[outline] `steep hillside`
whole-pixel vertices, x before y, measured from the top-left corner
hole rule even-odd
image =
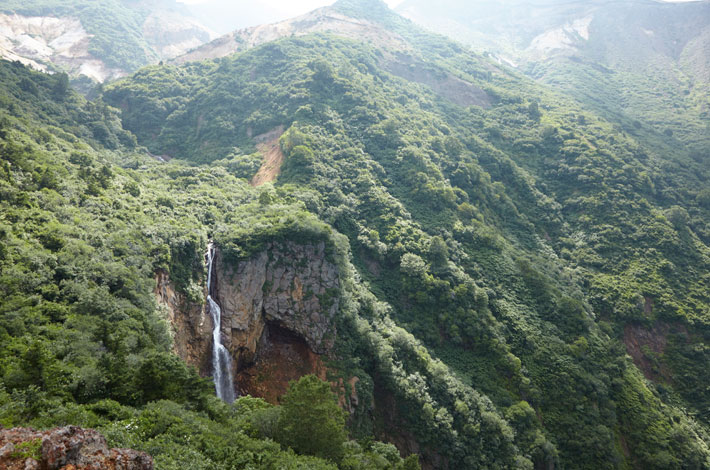
[[[710,131],[710,63],[710,2],[667,3],[656,1],[612,2],[596,1],[574,2],[549,0],[532,3],[515,1],[470,3],[451,0],[435,3],[416,0],[407,0],[397,8],[403,15],[444,34],[470,44],[475,50],[488,52],[502,62],[517,66],[522,71],[540,81],[565,91],[630,132],[661,145],[664,140],[673,148],[682,143],[698,158],[707,158]]]
[[[254,137],[284,125],[281,147],[286,157],[275,192],[298,190],[306,208],[348,238],[359,288],[372,291],[377,300],[364,321],[385,334],[383,340],[369,339],[366,347],[338,330],[333,368],[369,382],[373,410],[374,421],[353,411],[354,422],[397,444],[401,451],[420,451],[425,466],[436,468],[527,465],[579,468],[703,468],[708,465],[707,395],[708,273],[710,266],[707,190],[708,168],[682,152],[666,153],[670,145],[654,147],[595,114],[593,110],[443,38],[424,32],[388,10],[381,2],[338,1],[330,10],[317,12],[303,30],[287,29],[282,38],[227,57],[228,48],[213,54],[221,59],[151,68],[106,88],[104,99],[122,110],[123,123],[153,152],[200,164],[228,159],[257,150]],[[363,25],[379,33],[360,41],[333,25],[333,12],[351,19],[337,22]],[[491,452],[477,443],[486,436],[504,443],[512,427],[512,446]],[[259,165],[238,166],[251,179]],[[406,330],[423,344],[414,348]],[[232,236],[241,253],[245,242]]]
[[[0,5],[0,57],[10,60],[17,60],[38,70],[67,72],[73,77],[86,77],[97,82],[122,76],[144,65],[180,55],[190,49],[209,41],[211,33],[190,16],[188,11],[173,1],[155,1],[115,0],[104,2],[64,2],[36,0],[32,1],[7,1]]]
[[[41,75],[13,62],[0,63],[0,425],[48,428],[70,424],[98,428],[112,446],[149,452],[158,470],[258,468],[359,469],[709,469],[710,459],[710,169],[702,155],[691,154],[693,132],[679,140],[644,126],[625,128],[621,117],[564,94],[445,37],[427,32],[389,10],[380,0],[345,0],[297,19],[233,33],[172,64],[150,65],[104,87],[96,101],[88,101],[69,89],[65,74]]]
[[[327,243],[330,257],[338,259],[345,275],[348,269],[343,245],[335,246],[337,236],[297,201],[299,193],[258,191],[233,173],[242,157],[205,167],[159,162],[135,147],[135,138],[121,128],[115,112],[100,101],[90,102],[63,86],[61,78],[33,72],[16,63],[0,61],[0,246],[0,427],[30,426],[42,429],[68,425],[96,428],[106,437],[109,447],[128,447],[151,454],[157,470],[226,470],[236,468],[334,470],[340,468],[412,470],[419,468],[416,456],[403,461],[394,446],[369,439],[359,443],[346,439],[345,417],[329,384],[311,375],[291,385],[277,407],[257,398],[243,397],[231,406],[215,398],[212,381],[205,380],[170,351],[183,352],[181,340],[190,326],[176,319],[169,301],[179,299],[201,316],[206,300],[204,255],[211,235],[230,261],[220,266],[238,266],[233,257],[257,253],[259,240],[291,240],[298,244]],[[107,446],[98,434],[69,428],[44,435],[25,429],[3,430],[0,437],[11,441],[0,450],[1,464],[33,468],[88,464],[110,466],[120,457],[126,468],[146,468],[143,453],[104,451],[105,462],[86,458]],[[338,331],[352,331],[358,309],[353,302],[338,319]],[[381,340],[381,334],[365,328],[361,331]],[[138,457],[129,467],[125,456]],[[91,437],[82,451],[82,436]],[[344,334],[357,342],[358,333]],[[252,242],[239,251],[238,243]]]

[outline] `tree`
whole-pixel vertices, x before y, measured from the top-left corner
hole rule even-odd
[[[452,136],[446,136],[444,143],[444,147],[446,151],[449,156],[459,156],[464,151],[464,147],[458,139]]]
[[[698,193],[696,197],[696,202],[701,206],[706,208],[710,208],[710,188],[705,188]]]
[[[675,205],[665,211],[665,216],[671,223],[675,228],[679,230],[685,227],[688,223],[690,219],[689,215],[686,209],[679,206]]]
[[[296,381],[291,381],[289,390],[282,398],[282,407],[277,435],[277,441],[292,448],[299,453],[312,455],[338,462],[343,458],[343,445],[347,438],[345,427],[345,413],[338,405],[336,396],[331,390],[329,384],[312,375],[307,375]]]
[[[65,97],[69,89],[69,79],[67,73],[60,73],[56,75],[56,80],[52,89],[52,93],[53,97],[57,100],[63,100]]]
[[[528,113],[531,119],[535,121],[539,121],[541,116],[541,112],[540,112],[538,104],[536,101],[532,101],[528,106]]]
[[[425,262],[422,258],[415,254],[411,253],[406,253],[401,257],[400,267],[401,271],[407,275],[413,277],[417,278],[421,278],[425,275],[427,271],[427,267]]]
[[[271,204],[272,203],[274,198],[271,192],[272,191],[266,190],[262,191],[259,196],[259,204],[263,206],[267,206]]]
[[[315,156],[313,152],[309,147],[302,145],[298,145],[291,150],[288,154],[282,170],[283,177],[292,182],[307,182],[313,175],[315,171]]]
[[[434,236],[431,241],[428,254],[432,269],[433,272],[438,273],[448,270],[448,262],[449,254],[447,245],[441,236]]]

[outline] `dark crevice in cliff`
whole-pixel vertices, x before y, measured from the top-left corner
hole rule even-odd
[[[307,342],[297,333],[285,327],[279,321],[267,321],[256,351],[250,361],[247,350],[240,357],[237,373],[237,386],[241,393],[262,397],[271,402],[277,402],[279,398],[288,388],[289,382],[297,379],[304,375],[315,373],[325,378],[325,370],[320,356],[312,351]]]
[[[327,257],[324,243],[306,244],[283,242],[268,244],[263,251],[254,253],[250,258],[234,262],[227,262],[219,246],[215,246],[209,293],[221,308],[221,337],[231,356],[236,390],[241,394],[249,394],[275,402],[287,390],[289,381],[314,373],[325,380],[327,374],[323,359],[333,347],[336,334],[334,318],[338,311],[340,282],[337,268]],[[189,363],[197,365],[203,375],[210,356],[211,338],[211,319],[205,308],[183,311],[179,302],[169,302],[168,294],[159,296],[159,300],[169,308],[176,339],[176,352]],[[166,277],[163,281],[168,292],[172,283]]]

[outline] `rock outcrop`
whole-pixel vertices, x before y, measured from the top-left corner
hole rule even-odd
[[[30,17],[14,14],[0,14],[0,57],[9,60],[17,60],[37,70],[45,71],[49,70],[48,64],[54,64],[74,75],[84,75],[100,82],[126,75],[125,71],[111,68],[98,58],[89,52],[90,37],[78,18],[67,17],[57,18],[48,16],[44,17]]]
[[[212,320],[206,309],[205,302],[191,302],[176,290],[168,274],[163,271],[156,273],[156,288],[154,292],[159,305],[166,310],[167,318],[173,328],[173,351],[187,363],[197,368],[202,376],[211,375],[211,342]],[[202,298],[206,299],[206,290]]]
[[[73,425],[46,431],[36,431],[30,428],[0,429],[0,469],[8,470],[153,470],[153,460],[148,454],[128,449],[109,449],[104,437],[95,430],[79,428]]]
[[[287,390],[289,381],[307,374],[315,374],[325,380],[327,369],[322,360],[334,345],[336,330],[334,320],[339,308],[340,284],[337,267],[328,258],[325,243],[301,244],[290,242],[268,243],[264,250],[245,260],[234,263],[227,262],[217,245],[215,251],[212,296],[222,309],[222,343],[231,353],[236,387],[239,394],[250,394],[275,402]],[[156,299],[165,308],[174,333],[174,352],[188,363],[197,367],[203,377],[212,375],[211,353],[212,343],[212,322],[205,303],[191,303],[175,289],[167,273],[159,272],[156,276]]]
[[[213,295],[222,307],[222,332],[225,345],[236,359],[234,363],[237,386],[240,392],[264,397],[273,401],[285,391],[289,381],[313,372],[325,379],[325,370],[320,357],[332,348],[336,335],[334,319],[339,307],[339,279],[336,265],[328,260],[324,243],[302,245],[292,242],[269,244],[265,250],[248,259],[234,264],[225,263],[220,251],[216,251],[215,287]]]
[[[225,344],[233,350],[244,349],[255,352],[256,344],[267,322],[274,323],[302,337],[314,352],[322,354],[332,347],[334,336],[332,320],[339,306],[339,281],[336,265],[326,260],[325,246],[322,242],[316,245],[301,245],[291,242],[282,244],[270,243],[266,250],[248,260],[240,262],[235,266],[224,263],[218,251],[217,260],[215,297],[221,305],[223,318],[222,324],[223,332],[227,337]]]
[[[68,16],[25,16],[17,14],[0,13],[0,57],[12,61],[17,60],[40,71],[48,71],[58,67],[73,76],[84,75],[98,82],[102,82],[122,77],[131,72],[128,67],[118,68],[108,66],[103,58],[91,52],[91,42],[93,35],[89,34],[79,18]],[[146,18],[141,30],[149,61],[153,62],[178,56],[209,41],[215,34],[184,13],[158,7],[157,1],[155,5],[148,6],[152,11]]]

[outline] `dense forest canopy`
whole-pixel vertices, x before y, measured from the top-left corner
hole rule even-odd
[[[551,87],[442,36],[424,31],[377,1],[340,0],[331,11],[397,36],[397,41],[358,40],[330,32],[280,38],[231,56],[180,65],[155,64],[100,89],[92,101],[74,92],[63,75],[35,73],[18,63],[0,61],[0,426],[71,424],[99,428],[112,445],[145,450],[155,457],[156,468],[280,468],[405,469],[424,468],[710,469],[710,194],[710,168],[695,139],[627,124],[627,117],[604,112],[577,96]],[[212,383],[174,354],[175,315],[156,299],[156,279],[165,273],[188,306],[205,304],[207,241],[213,242],[232,266],[253,259],[276,243],[323,244],[328,262],[336,266],[339,285],[319,300],[339,299],[332,348],[324,357],[327,382],[309,374],[294,382],[276,406],[259,398],[241,397],[231,406],[216,400]],[[271,154],[283,156],[283,164],[260,185],[253,184]],[[358,396],[355,405],[343,406],[345,396]]]

